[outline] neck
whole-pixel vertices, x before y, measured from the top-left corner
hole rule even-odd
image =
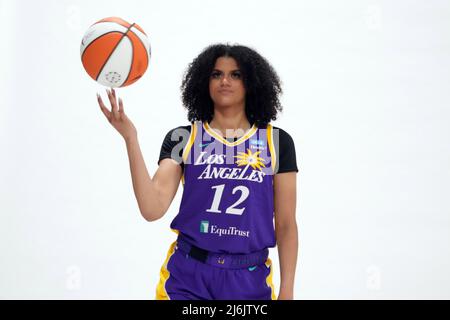
[[[230,109],[228,112],[223,112],[215,110],[213,118],[209,123],[210,127],[216,131],[224,137],[239,137],[244,135],[251,127],[251,125],[248,120],[246,116],[244,111],[240,111],[231,115]]]

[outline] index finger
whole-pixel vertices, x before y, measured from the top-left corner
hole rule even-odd
[[[110,122],[111,116],[111,112],[107,109],[102,100],[100,95],[97,92],[97,98],[100,108],[103,113],[107,118]]]

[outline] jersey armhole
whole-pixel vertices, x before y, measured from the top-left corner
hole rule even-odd
[[[268,124],[267,127],[267,139],[271,156],[271,166],[274,174],[276,173],[275,171],[277,164],[277,160],[276,162],[277,156],[274,144],[273,133],[273,126],[270,124]]]
[[[197,131],[197,127],[195,121],[191,123],[191,130],[190,134],[189,139],[186,145],[183,149],[182,157],[182,161],[184,168],[183,167],[182,181],[183,187],[184,185],[184,173],[186,170],[186,162],[193,144],[194,144],[195,139]]]
[[[183,163],[186,163],[187,158],[191,149],[193,144],[194,144],[196,133],[197,132],[195,123],[192,123],[191,126],[191,130],[188,142],[187,143],[183,149],[182,158]]]

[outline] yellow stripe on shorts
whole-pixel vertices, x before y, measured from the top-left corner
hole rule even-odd
[[[163,265],[160,270],[160,278],[156,291],[156,300],[170,300],[170,298],[167,293],[165,287],[165,285],[170,276],[170,273],[167,268],[167,264],[170,258],[175,252],[175,248],[177,241],[174,241],[170,246],[170,247]]]
[[[273,300],[277,300],[277,298],[275,294],[275,291],[273,281],[273,271],[272,262],[270,258],[267,258],[266,262],[265,263],[266,267],[270,268],[270,272],[266,279],[266,284],[271,287],[271,299]]]

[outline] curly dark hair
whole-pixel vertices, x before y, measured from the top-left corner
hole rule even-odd
[[[278,97],[282,92],[281,85],[281,81],[274,69],[267,60],[254,50],[248,47],[240,45],[218,44],[214,44],[205,48],[189,65],[183,76],[182,84],[180,88],[182,92],[182,102],[184,106],[188,111],[188,120],[192,122],[197,120],[210,122],[214,114],[214,104],[211,98],[209,90],[209,83],[210,75],[215,65],[217,59],[221,57],[231,57],[235,59],[241,71],[244,86],[246,91],[245,102],[245,110],[247,118],[251,125],[256,124],[258,128],[265,128],[271,120],[276,120],[278,112],[282,112],[282,107]]]

